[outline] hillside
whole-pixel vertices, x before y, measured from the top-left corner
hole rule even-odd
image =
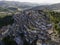
[[[46,9],[51,10],[60,10],[60,3],[55,4],[45,5],[43,5],[37,6],[31,9],[37,10],[41,9],[40,10]]]
[[[10,20],[11,21],[10,19],[13,18],[14,20],[12,21],[13,22],[12,25],[9,25],[9,23],[7,21],[8,25],[7,26],[6,25],[2,27],[1,30],[0,29],[1,33],[0,34],[1,34],[0,40],[2,38],[1,42],[6,45],[13,45],[13,44],[20,45],[21,44],[21,45],[36,45],[36,44],[46,44],[47,41],[47,44],[52,45],[53,43],[55,45],[57,44],[59,45],[59,40],[58,40],[59,38],[56,36],[56,39],[55,36],[56,34],[53,32],[53,29],[52,29],[54,25],[52,24],[52,22],[54,23],[57,24],[57,23],[53,22],[58,20],[51,19],[50,14],[51,14],[52,17],[56,17],[52,15],[56,13],[54,13],[52,14],[52,12],[49,12],[49,13],[45,11],[42,10],[27,10],[27,11],[23,11],[22,13],[17,14],[13,15],[13,17],[10,18],[8,21]],[[52,40],[52,38],[55,40]],[[19,39],[19,42],[17,41]],[[51,36],[53,35],[54,37]],[[50,31],[52,31],[51,33]],[[52,34],[55,34],[55,35]],[[8,40],[6,41],[6,40]],[[56,15],[57,16],[57,15]],[[53,21],[52,21],[53,20]],[[11,23],[11,22],[10,22]],[[59,30],[58,30],[59,31]],[[3,41],[3,42],[2,41]],[[7,43],[8,42],[8,43]],[[52,42],[52,43],[51,42]],[[51,43],[51,44],[50,43]]]
[[[3,45],[60,45],[60,12],[53,11],[56,10],[60,9],[58,6],[59,6],[59,4],[47,5],[41,5],[26,3],[19,2],[15,2],[11,1],[13,2],[5,1],[1,1],[0,4],[0,44]],[[25,9],[23,11],[19,11],[18,8],[21,9]]]
[[[35,7],[33,6],[38,6],[38,4],[34,4],[25,2],[21,2],[11,1],[0,1],[0,7],[5,7],[6,8],[11,7],[15,7],[23,9],[28,8]]]
[[[60,3],[52,4],[47,4],[49,5],[45,4],[46,5],[42,4],[36,4],[24,2],[20,2],[12,1],[0,1],[0,7],[4,7],[7,8],[11,7],[23,9],[30,9],[31,8],[36,10],[39,9],[43,9],[56,10],[60,10]]]

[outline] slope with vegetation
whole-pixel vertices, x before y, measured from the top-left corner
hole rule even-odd
[[[58,33],[59,35],[60,33],[60,12],[56,12],[51,10],[45,10],[45,13],[49,15],[50,17],[50,22],[52,22],[54,27],[54,31],[55,29]]]

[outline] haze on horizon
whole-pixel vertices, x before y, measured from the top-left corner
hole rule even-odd
[[[49,4],[60,3],[60,0],[0,0],[1,1],[13,1],[24,2],[36,3],[38,4],[42,3],[46,4],[44,3]]]

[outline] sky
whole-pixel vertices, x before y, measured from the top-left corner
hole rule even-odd
[[[14,1],[25,2],[36,3],[40,4],[41,3],[47,3],[48,5],[48,3],[52,4],[56,3],[60,3],[60,0],[2,0],[5,1]]]

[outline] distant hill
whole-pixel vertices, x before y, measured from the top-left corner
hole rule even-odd
[[[60,3],[56,3],[58,4],[54,4],[50,6],[52,10],[53,9],[56,10],[60,10]]]
[[[44,9],[55,10],[60,10],[60,3],[57,3],[57,4],[45,5],[43,5],[37,6],[31,9],[38,10],[40,9],[40,10]]]
[[[12,1],[0,1],[0,7],[11,9],[12,8],[16,9],[14,8],[26,9],[30,9],[37,10],[42,9],[40,10],[44,9],[55,10],[60,10],[60,3],[54,4],[43,4],[45,3],[39,4],[35,4],[26,2],[22,2]]]
[[[30,8],[36,6],[38,6],[38,4],[34,4],[25,2],[21,2],[13,1],[0,1],[0,7],[7,7],[5,8],[12,7],[16,7],[24,9],[26,8]]]

